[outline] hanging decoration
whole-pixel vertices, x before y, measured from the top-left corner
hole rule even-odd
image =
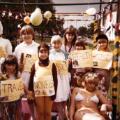
[[[46,18],[49,22],[49,20],[52,16],[52,15],[51,11],[46,11],[44,14],[44,18]]]
[[[95,15],[96,13],[96,9],[94,8],[90,8],[86,10],[86,14],[91,15]]]
[[[24,21],[26,24],[30,24],[30,17],[29,16],[25,16],[24,19]]]
[[[33,24],[31,25],[38,26],[42,23],[43,18],[42,15],[40,8],[36,8],[34,12],[32,13],[30,17],[30,22]]]

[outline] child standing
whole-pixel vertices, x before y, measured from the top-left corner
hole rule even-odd
[[[69,61],[69,70],[71,74],[71,89],[74,87],[83,87],[82,82],[82,76],[87,72],[92,70],[92,68],[74,68],[73,66],[74,62],[70,57],[68,61]],[[86,50],[85,43],[84,41],[80,40],[76,40],[75,45],[75,51]]]
[[[55,64],[49,61],[49,46],[47,44],[43,43],[41,43],[41,44],[38,48],[38,52],[39,60],[36,61],[32,68],[30,77],[29,86],[29,95],[27,96],[31,96],[28,98],[33,98],[35,102],[35,106],[37,114],[38,120],[51,120],[51,112],[53,100],[54,100],[56,96],[57,82],[57,73],[56,69]]]
[[[65,54],[66,53],[61,50],[62,42],[62,38],[58,35],[56,35],[52,37],[51,42],[52,49],[51,49],[49,57],[50,61],[52,61],[56,64],[58,77],[58,84],[56,97],[55,101],[57,112],[58,110],[58,115],[60,120],[64,120],[66,117],[65,113],[67,112],[65,110],[66,106],[66,101],[68,100],[70,91],[70,79],[67,67],[66,59]]]
[[[28,88],[28,84],[30,75],[30,71],[33,63],[35,62],[38,57],[38,48],[39,44],[34,41],[35,39],[35,35],[34,30],[30,25],[26,25],[22,27],[20,31],[20,35],[23,41],[23,42],[16,46],[14,53],[18,60],[21,72],[21,76],[24,81],[24,82],[26,86],[26,88]],[[29,64],[30,63],[32,64]]]
[[[2,99],[4,100],[0,101],[1,111],[0,110],[1,114],[1,118],[6,120],[10,119],[8,120],[21,120],[21,101],[20,97],[21,97],[20,95],[19,98],[16,100],[12,100],[10,101],[6,99]],[[17,58],[13,55],[8,55],[3,63],[1,67],[1,70],[3,75],[6,76],[6,80],[16,80],[20,78],[19,76],[18,67],[18,63]],[[23,83],[22,85],[24,86]],[[6,97],[8,97],[7,95]],[[23,88],[24,90],[24,87]]]
[[[103,94],[106,96],[108,92],[110,83],[110,68],[109,70],[105,69],[98,68],[94,68],[94,72],[98,74],[101,78],[101,79],[99,82],[98,87],[101,91],[102,89]],[[109,43],[108,38],[105,34],[101,34],[97,36],[96,39],[97,44],[96,49],[97,51],[110,52],[109,47]]]
[[[62,48],[62,50],[66,52],[66,57],[68,57],[69,53],[74,50],[74,48],[75,42],[77,38],[76,29],[74,27],[70,27],[65,30],[64,38],[64,42],[61,48]]]

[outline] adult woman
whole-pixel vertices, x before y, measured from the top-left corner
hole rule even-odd
[[[74,89],[71,97],[70,114],[70,120],[105,120],[105,119],[100,113],[98,107],[98,103],[105,104],[103,105],[107,108],[103,109],[104,111],[108,109],[110,110],[111,108],[111,106],[107,100],[102,94],[101,92],[96,89],[96,87],[98,84],[98,78],[96,74],[94,73],[86,73],[84,77],[84,88],[76,88]]]
[[[57,82],[57,71],[54,63],[50,62],[49,59],[49,46],[47,44],[43,43],[38,47],[38,52],[39,60],[36,61],[32,68],[31,73],[29,85],[29,98],[33,97],[30,95],[34,95],[35,106],[38,118],[38,120],[51,120],[51,112],[53,100],[54,100],[56,96]]]
[[[67,28],[64,35],[64,43],[62,47],[62,51],[63,49],[66,53],[66,56],[69,56],[67,55],[71,52],[70,51],[74,50],[75,40],[76,42],[76,37],[77,37],[75,28],[71,27],[69,28]]]

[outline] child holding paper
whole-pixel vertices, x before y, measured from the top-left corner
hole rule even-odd
[[[110,83],[110,67],[109,69],[95,68],[94,67],[94,72],[98,74],[101,78],[101,80],[100,80],[98,85],[98,89],[102,90],[103,94],[106,96],[108,92]],[[109,43],[108,38],[105,34],[101,34],[97,36],[96,39],[97,44],[96,49],[97,51],[110,52],[109,47]]]
[[[49,61],[49,46],[45,43],[41,43],[41,44],[38,48],[38,54],[39,58],[32,67],[31,72],[29,84],[29,89],[28,98],[29,100],[33,99],[35,103],[35,106],[38,119],[36,120],[51,120],[51,112],[53,101],[54,100],[56,96],[57,82],[57,72],[55,64]]]
[[[52,61],[56,64],[58,77],[58,84],[56,96],[55,103],[59,118],[59,120],[65,120],[66,116],[65,113],[66,113],[65,109],[66,111],[65,107],[66,109],[66,101],[68,100],[70,92],[70,76],[69,76],[70,74],[68,72],[66,60],[65,53],[62,49],[61,51],[62,42],[62,38],[58,35],[54,35],[51,40],[51,43],[52,49],[51,49],[49,57],[50,61]]]
[[[81,79],[84,74],[88,71],[92,71],[92,68],[80,68],[77,66],[75,66],[75,60],[72,60],[74,59],[70,57],[72,56],[67,57],[70,59],[68,59],[69,63],[69,70],[71,74],[71,89],[74,87],[83,87],[82,83],[82,79]],[[86,50],[85,44],[84,41],[80,40],[77,40],[75,43],[75,50],[72,52],[77,51],[75,52],[79,51],[78,52],[82,50]]]
[[[26,89],[26,93],[28,90],[28,86],[30,75],[31,68],[34,63],[38,58],[38,48],[39,44],[35,42],[35,33],[33,27],[29,25],[26,25],[22,27],[20,31],[20,37],[22,38],[23,42],[16,46],[14,53],[18,60],[19,66],[21,73],[22,81],[23,79]],[[26,119],[30,117],[34,118],[33,113],[33,107],[31,103],[29,105],[28,107],[27,103],[29,103],[27,100],[26,95],[22,100],[22,107],[23,105],[22,109],[24,117],[25,115],[25,119]],[[26,108],[29,108],[27,109],[25,109],[24,106],[26,105]],[[26,117],[27,115],[27,118]]]
[[[5,120],[20,120],[21,118],[21,94],[24,94],[22,93],[16,93],[19,94],[17,97],[17,94],[15,99],[14,96],[10,98],[9,97],[9,96],[4,96],[3,99],[0,100],[0,118],[4,119]],[[17,82],[20,77],[19,76],[18,63],[17,58],[13,55],[8,55],[5,59],[5,60],[2,65],[1,68],[2,72],[1,77],[1,84],[2,82],[3,81],[8,80],[12,81],[10,80],[15,80]],[[9,93],[9,95],[11,95],[11,92],[14,91],[15,88],[15,91],[18,91],[18,87],[14,86],[13,87],[11,83],[11,87],[9,82],[9,85],[7,84],[6,84],[6,88],[3,89],[7,90],[7,85],[8,85]],[[19,84],[20,89],[23,91],[24,91],[24,86],[22,80],[21,80]],[[12,93],[12,95],[15,94],[15,93]],[[3,92],[1,91],[0,91],[1,93]],[[2,88],[1,90],[3,90]]]

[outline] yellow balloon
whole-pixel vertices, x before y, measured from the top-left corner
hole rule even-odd
[[[39,8],[38,8],[31,14],[30,19],[31,23],[35,26],[39,26],[42,22],[43,19],[42,14]]]

